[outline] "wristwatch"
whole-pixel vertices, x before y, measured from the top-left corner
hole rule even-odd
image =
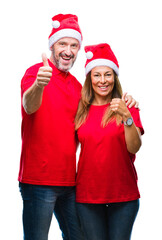
[[[131,126],[133,123],[133,118],[132,117],[128,118],[125,122],[124,120],[124,125],[127,126]]]

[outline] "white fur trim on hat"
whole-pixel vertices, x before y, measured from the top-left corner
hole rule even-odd
[[[53,21],[52,22],[53,29],[54,28],[56,29],[60,27],[60,22],[57,20]]]
[[[81,47],[81,45],[82,39],[81,34],[77,31],[73,29],[64,29],[60,30],[53,34],[49,39],[49,47],[50,49],[52,45],[60,39],[65,37],[69,37],[74,38],[78,40]]]
[[[119,74],[119,69],[115,63],[107,59],[96,59],[94,60],[93,60],[86,65],[85,71],[86,75],[95,67],[98,66],[107,66],[111,68],[115,71],[118,76]]]
[[[91,51],[87,51],[89,52],[86,52],[86,57],[87,59],[91,59],[93,57],[93,53]]]

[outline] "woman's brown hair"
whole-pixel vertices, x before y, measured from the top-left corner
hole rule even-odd
[[[81,94],[81,99],[79,103],[77,113],[75,119],[75,128],[76,130],[85,122],[89,112],[89,109],[94,99],[94,92],[92,87],[91,78],[91,72],[89,72],[86,77],[85,82],[82,89]],[[112,112],[108,106],[103,116],[101,124],[104,128],[111,120],[115,120],[116,119],[118,125],[121,121],[121,117],[117,114],[116,115],[113,111]],[[120,82],[116,73],[114,71],[114,87],[112,93],[112,99],[115,98],[121,98],[122,96],[122,88]]]

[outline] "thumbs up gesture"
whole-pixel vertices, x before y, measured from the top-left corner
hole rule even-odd
[[[49,82],[51,78],[52,74],[52,69],[49,65],[47,57],[45,53],[43,53],[42,56],[43,66],[39,68],[37,75],[36,81],[36,85],[41,88],[43,88],[48,85]]]

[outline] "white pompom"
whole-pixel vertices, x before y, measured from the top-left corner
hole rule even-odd
[[[89,59],[91,59],[93,57],[93,53],[90,51],[89,50],[86,54],[86,58]]]
[[[52,22],[53,29],[54,27],[56,29],[60,27],[60,22],[56,20]]]

